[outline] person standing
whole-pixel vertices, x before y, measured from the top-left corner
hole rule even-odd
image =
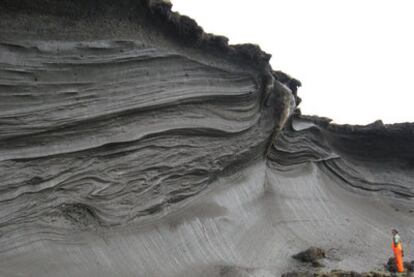
[[[395,259],[395,263],[397,268],[397,272],[404,272],[404,268],[403,261],[404,253],[402,245],[402,241],[396,229],[392,229],[393,239],[392,244],[392,248],[394,253]]]

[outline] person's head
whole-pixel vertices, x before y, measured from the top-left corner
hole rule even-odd
[[[392,229],[392,234],[394,235],[398,234],[398,231],[396,229]]]

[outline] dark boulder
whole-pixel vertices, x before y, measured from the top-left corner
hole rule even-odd
[[[298,260],[302,262],[311,263],[314,267],[318,267],[322,266],[319,262],[318,260],[325,258],[325,252],[323,249],[315,247],[311,247],[306,250],[292,256],[293,258]]]

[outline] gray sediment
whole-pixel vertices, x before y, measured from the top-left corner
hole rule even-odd
[[[301,102],[296,93],[300,82],[281,72],[274,72],[268,62],[271,56],[255,45],[229,45],[226,38],[205,33],[192,19],[171,11],[171,5],[162,1],[103,1],[8,0],[0,2],[0,276],[276,276],[302,265],[289,257],[310,246],[327,248],[326,268],[368,270],[389,258],[389,229],[396,226],[407,239],[407,255],[413,256],[410,246],[414,228],[413,123],[384,125],[379,122],[366,126],[335,125],[322,118],[302,116],[295,108]]]

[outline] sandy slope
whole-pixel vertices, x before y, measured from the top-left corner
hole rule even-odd
[[[287,123],[283,131],[279,130],[293,110],[298,82],[282,73],[273,72],[268,63],[269,56],[254,45],[229,46],[225,38],[206,34],[191,19],[171,13],[170,6],[159,1],[57,1],[53,0],[7,1],[0,2],[0,182],[0,276],[274,276],[302,266],[289,256],[312,245],[328,249],[327,268],[369,270],[382,264],[390,254],[389,228],[398,227],[405,242],[407,255],[412,256],[414,193],[413,124],[386,126],[379,124],[363,127],[329,125],[327,120],[297,116]]]

